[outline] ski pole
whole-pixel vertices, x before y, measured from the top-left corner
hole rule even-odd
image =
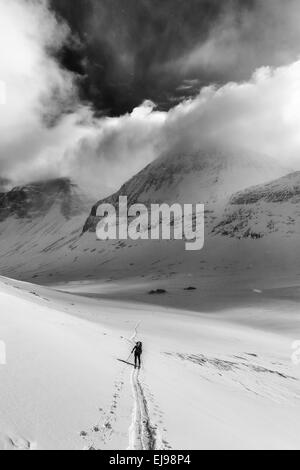
[[[128,358],[126,362],[128,362],[131,357],[133,353],[131,351],[131,353]]]

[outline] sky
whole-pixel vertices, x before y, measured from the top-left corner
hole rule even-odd
[[[0,0],[0,178],[9,178],[15,185],[39,179],[68,176],[100,198],[112,192],[147,164],[165,153],[194,151],[210,143],[220,146],[230,144],[272,156],[286,166],[300,168],[300,27],[300,3],[296,0],[117,0]]]
[[[51,4],[59,16],[69,24],[77,40],[65,47],[59,58],[61,63],[69,69],[80,74],[82,78],[81,87],[82,97],[92,101],[99,111],[112,115],[119,115],[132,110],[146,99],[152,100],[162,109],[170,109],[184,97],[197,95],[200,88],[211,83],[221,84],[232,80],[237,81],[248,79],[256,68],[267,65],[274,66],[287,64],[298,56],[298,33],[299,7],[295,0],[162,0],[86,0],[52,0]]]

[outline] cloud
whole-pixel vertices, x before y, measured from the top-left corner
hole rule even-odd
[[[286,65],[297,59],[299,55],[300,32],[299,28],[300,16],[300,6],[298,0],[256,0],[249,3],[248,7],[241,2],[231,1],[224,3],[222,12],[214,22],[212,22],[207,36],[203,41],[203,38],[178,57],[173,59],[166,63],[165,67],[183,74],[198,74],[219,82],[231,80],[239,80],[246,79],[256,69],[262,66],[275,66]]]
[[[257,154],[273,156],[282,166],[300,168],[300,60],[289,65],[276,68],[265,67],[257,70],[249,81],[241,82],[232,82],[220,87],[206,87],[193,99],[185,101],[167,112],[156,111],[150,103],[146,103],[132,113],[120,118],[108,118],[100,124],[99,133],[92,138],[83,140],[72,157],[78,166],[78,171],[84,167],[89,174],[91,167],[95,174],[101,174],[100,179],[107,183],[119,185],[135,172],[139,166],[166,153],[177,155],[196,151],[207,146],[218,148],[230,147],[241,148]]]
[[[51,0],[51,5],[68,23],[73,31],[80,39],[81,47],[61,55],[63,64],[71,69],[82,70],[81,92],[98,109],[114,116],[130,112],[147,98],[155,101],[161,109],[166,110],[182,100],[182,95],[191,96],[198,92],[200,87],[213,83],[224,84],[230,81],[247,80],[256,69],[265,66],[279,67],[297,60],[300,50],[300,5],[299,0],[131,0],[76,0],[76,8],[70,8],[71,0]],[[186,80],[199,79],[192,88],[182,88]]]
[[[66,38],[67,30],[63,27],[57,24],[54,18],[49,12],[45,1],[38,2],[31,0],[13,0],[9,2],[5,0],[0,0],[0,76],[2,81],[6,83],[7,103],[4,117],[2,109],[0,126],[3,140],[8,136],[11,128],[20,132],[24,131],[23,123],[26,119],[29,126],[37,123],[41,116],[43,100],[45,101],[53,96],[56,106],[61,101],[71,98],[72,82],[72,76],[60,69],[49,53],[52,49],[59,48]]]
[[[0,79],[7,83],[7,100],[5,105],[0,105],[0,177],[11,177],[15,183],[26,182],[46,177],[69,176],[90,190],[99,198],[115,190],[128,179],[150,162],[166,153],[186,153],[195,151],[206,145],[212,145],[220,147],[231,145],[272,156],[282,163],[300,168],[300,60],[280,67],[260,67],[248,80],[231,82],[219,87],[213,86],[204,87],[195,98],[187,100],[167,111],[159,111],[151,101],[146,101],[131,112],[119,117],[96,117],[90,107],[81,104],[77,95],[76,76],[62,68],[58,63],[53,53],[64,45],[70,33],[67,27],[56,19],[49,9],[47,1],[21,0],[0,0]]]
[[[300,168],[300,60],[289,65],[276,68],[267,67],[259,68],[247,82],[232,82],[220,87],[210,86],[205,88],[194,98],[183,102],[167,112],[158,111],[152,102],[146,102],[131,113],[119,118],[100,119],[97,123],[98,129],[93,135],[82,139],[78,145],[70,151],[65,163],[75,177],[92,185],[99,196],[109,188],[113,191],[145,165],[164,154],[184,155],[208,146],[219,149],[230,147],[247,150],[254,153],[273,157],[282,166]]]
[[[192,151],[207,143],[221,146],[230,145],[246,148],[251,151],[272,156],[282,163],[300,165],[300,136],[298,131],[300,124],[300,60],[289,65],[276,68],[264,67],[257,70],[249,81],[238,83],[232,82],[218,88],[213,86],[203,89],[195,99],[182,103],[169,112],[165,127],[165,133],[169,142],[173,142],[175,148],[180,145]]]
[[[173,93],[183,80],[182,76],[165,70],[163,66],[169,60],[190,49],[196,41],[205,38],[212,22],[218,15],[222,8],[220,0],[129,0],[76,0],[76,8],[70,8],[71,0],[50,0],[54,10],[66,20],[75,34],[80,38],[81,48],[74,50],[63,56],[63,64],[70,68],[83,69],[82,73],[86,76],[82,83],[81,91],[101,112],[104,108],[107,114],[114,116],[130,112],[145,99],[151,99],[165,107],[169,104],[168,95]]]
[[[93,133],[83,138],[65,153],[63,161],[64,172],[70,174],[83,186],[92,190],[95,195],[101,196],[108,195],[120,187],[123,183],[156,158],[163,150],[164,141],[163,137],[165,122],[167,118],[167,113],[155,111],[153,103],[147,101],[130,113],[118,118],[106,118],[98,119],[94,124]]]
[[[70,31],[64,23],[59,22],[51,11],[47,0],[0,0],[0,79],[6,92],[5,103],[0,106],[0,176],[10,178],[14,184],[22,184],[35,180],[60,176],[70,176],[90,190],[94,190],[99,196],[107,194],[157,156],[155,146],[157,130],[165,116],[153,112],[154,104],[148,102],[120,118],[96,118],[89,106],[80,104],[77,94],[77,77],[61,67],[55,57],[57,51],[64,47],[69,38]]]
[[[82,115],[88,112],[78,105],[75,78],[71,73],[62,69],[52,55],[66,42],[69,34],[67,26],[58,22],[50,11],[46,0],[0,0],[0,79],[5,85],[5,103],[0,106],[0,174],[4,173],[15,179],[38,176],[39,171],[48,159],[55,168],[55,160],[62,156],[64,150],[76,136],[81,137],[81,129],[77,124]],[[69,115],[63,115],[67,109]],[[71,128],[74,133],[71,138]]]

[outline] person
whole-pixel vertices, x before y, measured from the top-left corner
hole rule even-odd
[[[142,344],[141,342],[137,342],[135,346],[132,351],[132,355],[134,352],[135,362],[135,368],[141,368],[141,362],[142,348]]]

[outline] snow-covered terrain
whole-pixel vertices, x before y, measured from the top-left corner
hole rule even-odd
[[[12,449],[225,449],[271,448],[299,449],[300,413],[300,368],[292,362],[292,344],[300,339],[299,298],[300,272],[298,232],[294,223],[292,234],[287,233],[285,219],[279,229],[265,237],[233,236],[220,230],[230,211],[258,211],[258,218],[265,224],[266,211],[276,211],[283,219],[285,207],[292,211],[294,219],[298,221],[296,194],[284,190],[285,200],[269,200],[269,194],[282,194],[282,188],[297,186],[297,174],[268,184],[286,171],[267,160],[245,155],[238,161],[238,156],[201,153],[181,159],[165,158],[147,167],[107,201],[115,202],[120,194],[128,196],[130,202],[206,202],[206,237],[204,250],[196,253],[185,252],[184,241],[120,241],[102,242],[96,239],[97,202],[88,218],[92,204],[71,181],[63,179],[31,184],[0,195],[0,260],[2,277],[0,281],[0,340],[6,343],[7,365],[1,365],[0,447]],[[133,369],[129,354],[137,337],[145,346],[143,369],[139,372]],[[243,190],[260,181],[263,186]],[[243,223],[251,224],[252,218],[245,216]],[[10,281],[8,277],[30,282]]]
[[[285,174],[286,170],[268,157],[251,153],[238,149],[219,150],[210,148],[185,155],[181,153],[163,156],[152,163],[126,183],[118,192],[106,199],[100,201],[94,206],[85,226],[85,230],[95,230],[97,209],[101,203],[106,202],[117,204],[120,196],[128,196],[128,204],[139,203],[149,204],[158,203],[203,203],[209,207],[213,206],[214,211],[222,209],[232,194],[239,190],[244,189],[256,183],[265,183]]]
[[[289,238],[299,235],[300,229],[300,210],[299,206],[300,198],[300,172],[295,172],[270,183],[249,188],[232,196],[226,209],[221,221],[214,229],[214,232],[223,235],[239,238],[252,238],[257,239],[272,235],[278,235],[286,240],[286,244],[289,245]]]
[[[287,172],[267,157],[240,151],[205,150],[189,155],[165,156],[152,164],[123,186],[120,191],[106,201],[117,202],[119,195],[127,195],[130,202],[186,202],[191,203],[206,202],[206,241],[204,249],[198,257],[186,255],[181,259],[185,253],[182,244],[175,242],[170,243],[108,242],[104,243],[97,240],[94,232],[98,220],[97,211],[98,203],[91,208],[92,204],[71,181],[65,179],[18,188],[0,197],[0,253],[1,273],[9,277],[46,284],[66,280],[84,280],[95,279],[108,280],[118,278],[136,278],[153,273],[159,277],[161,271],[173,276],[177,272],[182,273],[191,272],[201,274],[205,263],[212,270],[220,266],[227,271],[229,265],[234,265],[235,255],[232,262],[232,250],[236,251],[235,246],[229,249],[222,236],[218,241],[212,234],[213,228],[222,220],[224,208],[233,192],[244,189],[257,182],[267,182]],[[218,253],[217,266],[215,262],[215,253]],[[250,247],[245,247],[245,252],[251,251]]]
[[[6,343],[7,365],[0,365],[1,395],[0,420],[0,447],[7,449],[228,449],[299,449],[300,417],[300,368],[291,361],[291,345],[295,337],[300,335],[297,301],[276,300],[276,292],[268,302],[265,297],[260,306],[252,304],[211,312],[207,304],[197,313],[142,304],[119,301],[116,291],[114,301],[78,296],[1,278],[0,285],[1,317],[0,339]],[[128,356],[136,338],[143,340],[145,350],[142,371],[134,371]],[[277,319],[284,315],[284,329],[278,328]]]
[[[60,179],[39,182],[16,188],[0,196],[0,230],[1,274],[7,274],[11,277],[25,279],[38,279],[38,273],[48,269],[48,280],[52,277],[51,268],[66,254],[70,255],[72,252],[69,246],[73,241],[79,238],[91,201],[68,179]],[[56,256],[52,257],[55,251]]]

